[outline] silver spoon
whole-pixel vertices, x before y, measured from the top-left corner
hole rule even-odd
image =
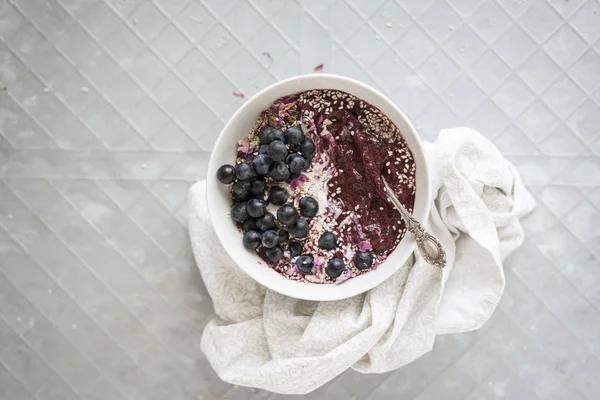
[[[389,198],[392,202],[403,218],[408,227],[408,229],[413,237],[417,241],[417,246],[423,258],[430,264],[443,269],[446,265],[446,253],[440,241],[435,237],[426,231],[422,224],[412,217],[412,216],[401,203],[391,189],[383,176],[382,179]]]

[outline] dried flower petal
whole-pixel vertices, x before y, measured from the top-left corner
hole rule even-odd
[[[338,284],[342,283],[347,280],[353,277],[354,275],[354,273],[350,270],[346,270],[345,272],[336,279],[336,283]]]
[[[233,95],[237,97],[244,98],[245,98],[245,95],[242,93],[238,91],[233,91]]]
[[[316,72],[322,72],[323,70],[324,64],[320,64],[318,65],[314,68],[315,73]]]
[[[289,185],[290,189],[295,192],[297,188],[301,186],[304,182],[308,181],[308,177],[306,175],[302,174],[297,178],[292,180]]]
[[[250,142],[248,138],[243,138],[238,141],[238,151],[239,153],[248,154],[252,152],[252,148],[250,144]]]
[[[266,58],[266,59],[268,63],[267,68],[269,68],[273,63],[273,58],[269,52],[263,52],[261,55]]]
[[[368,241],[362,241],[358,243],[358,247],[361,252],[372,250],[372,246],[370,242]]]
[[[323,273],[324,271],[325,261],[325,257],[314,255],[313,258],[313,272],[316,273]]]

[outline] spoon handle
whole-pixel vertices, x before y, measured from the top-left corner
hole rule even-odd
[[[446,254],[442,244],[437,238],[426,231],[422,224],[411,215],[397,198],[384,178],[382,177],[383,182],[389,198],[395,207],[399,212],[405,221],[411,234],[417,243],[417,246],[422,256],[426,262],[439,268],[444,268],[446,265]]]

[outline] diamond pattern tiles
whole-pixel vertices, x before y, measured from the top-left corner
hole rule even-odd
[[[405,368],[382,375],[361,375],[350,370],[304,399],[433,399],[596,399],[600,397],[600,147],[600,0],[289,0],[68,0],[34,1],[0,0],[0,355],[0,399],[280,399],[279,395],[231,386],[219,380],[199,351],[200,330],[214,311],[193,261],[186,232],[188,185],[205,176],[209,152],[223,124],[245,100],[231,94],[236,90],[250,96],[274,81],[311,70],[323,62],[327,72],[345,74],[375,86],[396,101],[409,114],[424,137],[432,140],[443,127],[467,124],[481,131],[514,162],[540,204],[525,223],[527,235],[523,248],[506,260],[507,288],[496,315],[480,332],[439,337],[433,351]]]

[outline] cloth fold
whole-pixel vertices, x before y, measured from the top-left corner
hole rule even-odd
[[[486,138],[470,128],[455,128],[441,131],[434,144],[425,143],[425,150],[432,176],[433,193],[437,194],[426,225],[444,244],[448,257],[448,266],[443,271],[429,265],[415,252],[392,277],[366,293],[344,300],[318,303],[290,298],[264,288],[242,272],[227,255],[214,234],[207,211],[204,181],[191,187],[189,198],[190,219],[189,230],[195,258],[214,305],[217,316],[204,329],[201,346],[211,365],[222,379],[233,384],[260,388],[283,394],[304,394],[316,389],[349,368],[365,373],[379,373],[402,367],[431,350],[437,334],[455,333],[478,329],[490,318],[501,296],[505,285],[502,260],[523,242],[523,232],[519,219],[534,208],[534,200],[524,186],[516,170]]]

